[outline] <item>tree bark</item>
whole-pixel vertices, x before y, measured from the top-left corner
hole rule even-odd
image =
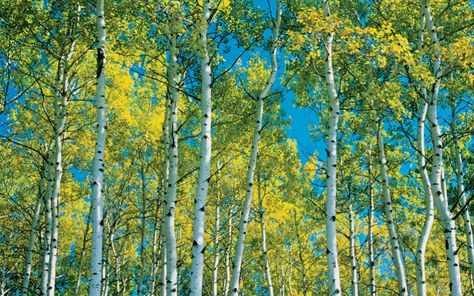
[[[466,192],[464,184],[464,174],[462,152],[461,152],[459,135],[456,130],[455,110],[454,101],[452,108],[453,117],[452,130],[455,143],[455,165],[457,181],[458,197],[460,201],[460,205],[462,213],[466,237],[466,246],[470,268],[470,275],[471,287],[474,287],[473,278],[474,280],[474,240],[470,214],[469,207],[465,205],[467,204]]]
[[[326,245],[328,276],[328,284],[330,288],[330,295],[339,295],[342,293],[341,288],[338,258],[336,226],[336,209],[337,187],[336,167],[337,157],[337,132],[339,116],[339,98],[336,90],[333,65],[333,54],[332,49],[334,36],[334,32],[329,32],[325,44],[326,44],[327,58],[325,66],[325,76],[329,99],[330,111],[329,129],[326,149],[327,157],[327,175],[326,198]],[[327,17],[331,16],[330,9],[329,0],[325,0],[325,12]]]
[[[449,208],[445,188],[445,184],[443,176],[443,144],[441,138],[441,131],[438,123],[437,106],[438,95],[439,91],[442,74],[441,63],[441,55],[438,48],[440,45],[431,11],[429,0],[422,0],[422,5],[425,10],[425,16],[430,37],[435,47],[435,55],[433,63],[433,74],[436,80],[433,86],[427,114],[428,119],[430,123],[430,131],[434,150],[433,155],[431,175],[431,184],[435,206],[440,213],[442,218],[444,229],[445,241],[450,279],[450,288],[452,296],[462,296],[462,287],[457,246],[456,245],[456,227],[455,222],[452,218],[452,214]]]
[[[270,75],[264,88],[260,93],[258,99],[256,121],[253,138],[250,160],[247,173],[247,189],[241,217],[239,227],[238,237],[235,249],[235,253],[233,263],[233,269],[231,283],[231,290],[229,295],[237,296],[239,293],[239,286],[244,248],[244,243],[248,224],[252,198],[253,194],[253,188],[254,176],[258,154],[258,147],[262,130],[264,102],[275,81],[278,68],[276,57],[277,57],[277,44],[279,37],[279,33],[281,21],[281,16],[280,1],[277,0],[277,10],[273,28],[272,53],[271,57],[272,69]]]
[[[268,252],[266,242],[266,235],[264,215],[265,209],[263,205],[263,198],[261,190],[261,182],[262,181],[258,180],[258,197],[259,209],[260,221],[261,239],[262,249],[263,267],[267,284],[267,291],[269,296],[273,296],[274,294],[271,274],[269,260]]]
[[[372,148],[370,144],[369,148],[368,163],[369,161],[368,168],[368,172],[369,178],[368,182],[369,186],[368,190],[369,198],[368,226],[368,234],[367,241],[368,239],[369,262],[369,296],[376,296],[377,294],[375,274],[375,267],[374,244],[373,231],[374,207],[374,203],[372,183],[372,161],[371,152]]]
[[[103,214],[102,197],[104,190],[103,180],[105,143],[106,137],[106,120],[105,83],[106,79],[104,70],[105,66],[105,51],[106,33],[104,0],[97,0],[96,7],[98,37],[97,58],[97,80],[96,97],[97,119],[97,132],[95,150],[95,154],[93,164],[92,218],[91,222],[92,226],[91,261],[90,267],[91,273],[91,279],[89,285],[89,296],[100,296],[102,289],[102,270],[103,256],[102,252],[103,246]]]
[[[352,202],[350,202],[349,207],[349,216],[350,232],[349,236],[350,242],[350,252],[352,280],[351,279],[352,285],[352,296],[358,296],[359,294],[359,283],[358,266],[356,254],[355,229],[353,212],[352,207]]]
[[[33,257],[37,227],[38,222],[41,212],[41,208],[44,196],[44,188],[46,181],[44,174],[42,174],[39,185],[39,195],[35,204],[35,206],[31,226],[30,234],[29,238],[27,256],[25,270],[23,278],[22,291],[22,295],[29,295],[29,286],[31,274]]]
[[[393,214],[393,209],[388,177],[384,143],[382,133],[382,125],[380,122],[377,132],[377,140],[379,152],[380,173],[382,178],[382,182],[384,201],[384,207],[385,217],[390,238],[391,251],[395,267],[395,271],[397,276],[397,282],[400,295],[408,296],[408,289],[406,275],[401,247],[397,231],[393,219],[392,212]]]
[[[416,267],[417,290],[418,296],[426,296],[427,294],[425,266],[425,258],[426,248],[434,221],[434,208],[432,190],[426,163],[425,146],[424,147],[425,138],[424,134],[426,115],[428,108],[428,103],[424,101],[421,106],[418,124],[418,135],[417,139],[418,159],[418,168],[421,175],[424,193],[425,207],[425,216],[423,228],[418,241],[416,259],[417,266]]]
[[[167,137],[167,153],[169,168],[166,189],[166,196],[164,212],[165,239],[166,245],[166,293],[170,296],[177,295],[178,291],[178,279],[177,260],[176,245],[175,222],[175,213],[177,194],[178,160],[178,103],[179,95],[178,93],[177,78],[177,18],[173,13],[172,20],[170,38],[168,75],[168,90],[169,98],[168,102],[169,122]]]
[[[211,13],[210,0],[203,0],[199,43],[200,49],[199,55],[200,59],[201,85],[201,111],[202,115],[201,122],[201,149],[200,164],[196,196],[194,206],[194,217],[193,232],[192,255],[191,296],[202,296],[203,280],[204,253],[206,248],[204,239],[205,229],[205,210],[209,184],[211,159],[211,119],[212,115],[211,96],[211,86],[212,82],[211,75],[210,59],[208,51],[208,29]]]

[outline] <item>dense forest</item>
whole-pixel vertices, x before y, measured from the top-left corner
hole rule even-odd
[[[226,295],[304,296],[315,295],[454,295],[474,295],[474,236],[473,232],[474,194],[474,2],[470,0],[81,0],[0,0],[0,295],[139,295]]]

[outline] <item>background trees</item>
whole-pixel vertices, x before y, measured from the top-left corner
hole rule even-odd
[[[101,265],[96,272],[96,295],[166,295],[170,294],[225,295],[233,292],[232,272],[237,273],[238,290],[244,295],[378,294],[465,295],[473,292],[472,186],[473,76],[473,7],[469,1],[326,1],[260,1],[238,0],[214,1],[106,1],[107,61],[104,76],[107,118],[100,117],[99,127],[107,130],[107,140],[100,154],[106,155],[105,165],[94,166],[104,173],[102,224],[92,217],[93,164],[97,126],[95,102],[97,51],[96,5],[89,1],[4,1],[0,1],[0,213],[0,291],[5,295],[86,295],[91,277],[92,235],[99,222],[104,234],[93,236],[103,244],[102,255],[93,256]],[[294,123],[307,119],[295,117],[295,108],[306,108],[312,118],[309,131],[315,151],[305,151],[306,143],[297,140]],[[238,243],[239,223],[245,211],[245,239]],[[278,27],[278,5],[283,15],[278,35],[270,29]],[[246,178],[251,158],[254,178]],[[260,135],[257,158],[254,132]],[[238,246],[246,247],[242,256],[237,254]],[[242,265],[231,263],[236,255]]]

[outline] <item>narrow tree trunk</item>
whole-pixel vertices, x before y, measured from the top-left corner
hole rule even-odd
[[[351,279],[352,285],[352,296],[358,296],[359,294],[359,282],[358,267],[356,255],[355,229],[353,213],[352,206],[352,201],[349,205],[349,216],[350,232],[349,236],[350,240],[350,255],[351,263],[352,281]]]
[[[299,268],[301,280],[301,286],[303,291],[302,292],[303,296],[307,296],[307,281],[306,270],[307,270],[304,257],[303,256],[303,251],[302,242],[298,228],[298,221],[297,217],[296,210],[293,210],[293,214],[294,220],[296,238],[298,246],[297,248],[298,252],[298,257],[301,263],[301,268]],[[290,246],[288,257],[291,258],[291,252],[290,254],[291,248]],[[289,285],[290,293],[291,291],[291,282]],[[291,276],[291,272],[290,270],[290,274]]]
[[[258,179],[258,198],[259,208],[261,237],[262,249],[262,253],[264,272],[267,284],[268,289],[267,290],[269,296],[273,296],[274,294],[270,268],[268,252],[266,242],[266,234],[265,227],[264,212],[265,210],[263,206],[263,198],[261,190],[261,183]]]
[[[434,200],[435,205],[441,215],[444,227],[445,243],[447,251],[448,267],[450,278],[450,288],[452,296],[462,296],[462,288],[459,261],[456,244],[456,227],[455,222],[452,218],[452,214],[449,208],[446,195],[443,174],[443,144],[441,138],[441,131],[438,123],[437,106],[437,102],[442,74],[441,63],[441,55],[439,51],[439,43],[433,18],[432,19],[430,4],[429,0],[421,0],[422,4],[425,9],[425,16],[430,37],[435,46],[435,58],[433,62],[433,71],[436,81],[432,88],[431,98],[427,112],[427,116],[430,123],[430,131],[434,150],[431,174],[431,183]]]
[[[201,111],[202,115],[201,122],[201,155],[196,197],[194,202],[194,217],[193,232],[192,255],[191,296],[202,296],[204,258],[205,248],[204,236],[205,232],[205,210],[209,184],[211,159],[211,119],[212,115],[211,104],[211,83],[212,85],[210,60],[208,50],[208,41],[207,36],[210,17],[211,13],[210,0],[203,0],[199,43],[200,49],[199,53],[201,68]]]
[[[86,246],[90,225],[90,219],[92,212],[92,206],[91,204],[86,222],[86,226],[83,237],[80,256],[76,262],[77,274],[76,282],[75,286],[74,293],[75,296],[79,295],[79,291],[82,280],[82,270],[81,268],[83,259],[86,253]]]
[[[375,296],[377,295],[375,275],[375,265],[374,246],[373,231],[374,203],[372,183],[371,164],[371,157],[370,152],[372,148],[370,146],[369,151],[369,182],[368,180],[369,187],[368,192],[369,190],[369,201],[368,224],[368,234],[367,241],[368,239],[369,262],[369,296]]]
[[[96,5],[97,24],[98,34],[97,65],[97,80],[96,97],[97,119],[97,134],[93,166],[92,219],[92,233],[91,256],[91,279],[89,285],[89,296],[100,296],[102,289],[102,274],[103,224],[104,226],[103,215],[102,196],[104,189],[103,183],[105,139],[106,125],[105,81],[106,79],[104,71],[105,63],[105,52],[106,32],[105,21],[104,0],[97,0]]]
[[[424,144],[425,140],[424,134],[426,115],[428,108],[428,103],[423,101],[418,122],[418,135],[417,139],[418,159],[418,168],[422,177],[422,182],[424,191],[425,209],[425,216],[423,228],[418,241],[417,248],[416,261],[417,265],[416,268],[417,290],[418,296],[427,296],[425,265],[425,258],[426,248],[434,221],[434,208],[432,191],[428,171],[426,167],[426,161],[425,148]]]
[[[215,223],[214,236],[214,251],[213,276],[213,283],[212,296],[218,296],[218,272],[220,256],[220,234],[219,236],[220,228],[220,182],[221,174],[220,176],[221,166],[219,161],[217,167],[217,175],[218,173],[216,184],[216,192],[217,196],[216,211]]]
[[[326,246],[328,273],[328,284],[330,288],[330,295],[337,295],[342,293],[341,289],[338,260],[337,240],[336,231],[336,211],[337,183],[336,173],[337,151],[337,132],[339,116],[339,100],[335,84],[333,64],[333,58],[332,45],[334,37],[333,32],[329,32],[326,41],[326,46],[327,56],[325,73],[328,92],[329,96],[330,114],[329,128],[326,152],[327,154],[327,170],[326,203]],[[325,10],[327,17],[330,17],[330,11],[329,0],[325,0]]]
[[[146,264],[145,257],[146,257],[145,250],[146,223],[146,180],[144,166],[143,161],[141,164],[140,176],[141,180],[141,214],[140,221],[141,219],[140,240],[140,264],[139,277],[137,287],[137,292],[138,296],[144,295],[143,287],[144,285],[144,280]],[[146,146],[144,150],[146,151]]]
[[[233,210],[233,206],[231,206],[229,210],[227,222],[228,224],[227,228],[228,232],[227,235],[228,239],[227,240],[227,244],[225,256],[226,256],[225,263],[226,273],[226,277],[224,283],[224,294],[222,295],[228,295],[229,291],[230,284],[231,278],[231,249],[233,244],[232,235],[233,217],[234,213]]]
[[[178,282],[177,259],[176,246],[175,223],[175,213],[177,194],[178,158],[178,98],[179,98],[177,82],[177,21],[176,16],[172,15],[172,19],[170,39],[168,75],[169,111],[169,124],[167,137],[168,137],[166,150],[168,150],[167,157],[168,157],[169,169],[166,188],[166,196],[164,212],[164,218],[166,250],[166,290],[168,296],[178,295]]]
[[[47,165],[47,189],[45,197],[44,195],[45,209],[45,227],[43,245],[42,268],[41,274],[40,289],[40,295],[47,295],[48,282],[50,267],[51,244],[52,234],[52,218],[51,201],[52,189],[54,177],[54,172],[53,168],[51,164],[54,158],[51,155],[49,158],[49,162]]]
[[[434,205],[430,179],[428,171],[426,167],[425,142],[425,124],[428,107],[427,99],[428,99],[426,87],[422,84],[421,88],[422,92],[422,102],[420,110],[420,114],[418,119],[417,154],[418,169],[422,178],[425,206],[425,216],[423,228],[418,241],[416,259],[416,272],[417,292],[418,296],[426,296],[427,294],[426,276],[425,267],[425,258],[426,248],[434,221]],[[424,32],[426,28],[426,22],[425,9],[422,4],[420,15],[421,13],[419,44],[419,48],[422,49],[424,45]]]
[[[171,111],[170,110],[170,96],[167,96],[166,107],[165,119],[163,127],[163,136],[165,154],[164,171],[162,183],[163,193],[163,206],[161,220],[161,244],[160,248],[161,252],[162,269],[161,269],[159,286],[160,286],[160,296],[166,296],[167,290],[167,277],[168,271],[167,248],[166,249],[167,243],[169,230],[168,229],[168,220],[170,216],[167,215],[168,206],[167,205],[167,196],[169,180],[170,160],[170,148],[170,123],[169,125]]]
[[[469,208],[467,205],[467,200],[465,191],[464,180],[464,175],[462,153],[461,153],[459,137],[455,129],[455,125],[456,123],[454,119],[455,118],[454,105],[453,108],[453,135],[455,143],[455,158],[456,170],[458,193],[460,200],[462,215],[465,229],[466,239],[466,246],[468,255],[468,259],[470,267],[470,277],[471,287],[474,287],[473,278],[474,280],[474,240],[470,213]]]
[[[247,187],[244,205],[243,204],[242,213],[239,225],[238,239],[236,245],[233,263],[233,268],[231,284],[231,290],[229,295],[237,296],[239,292],[239,286],[244,248],[244,244],[249,218],[253,190],[254,174],[256,166],[258,154],[258,147],[262,130],[264,102],[275,81],[278,68],[276,59],[277,53],[277,45],[279,34],[281,19],[280,1],[277,0],[277,5],[276,18],[274,22],[274,26],[272,31],[273,35],[272,46],[272,54],[271,58],[272,68],[269,78],[264,88],[259,95],[257,108],[256,123],[253,138],[250,160],[250,162],[247,173]]]
[[[155,198],[157,201],[155,205],[154,223],[153,227],[152,260],[152,264],[150,274],[151,281],[150,288],[150,295],[156,295],[157,279],[157,272],[159,269],[159,260],[162,250],[158,247],[161,246],[161,236],[160,234],[162,229],[159,225],[163,225],[159,221],[159,210],[161,206],[160,198]],[[161,184],[166,184],[165,182]]]
[[[399,294],[408,296],[408,289],[404,264],[403,257],[397,231],[393,219],[392,212],[393,214],[393,209],[388,177],[386,160],[385,155],[384,143],[382,133],[382,125],[380,122],[377,132],[377,140],[379,152],[380,173],[382,178],[382,182],[384,201],[384,209],[386,222],[390,238],[391,251],[395,267],[395,271],[397,276],[397,282],[399,290]]]
[[[46,181],[46,176],[42,175],[40,180],[39,189],[39,195],[36,202],[32,220],[27,253],[26,265],[23,279],[22,290],[22,295],[29,295],[29,286],[31,274],[32,266],[33,254],[35,243],[36,233],[38,221],[41,213],[41,208],[43,201],[44,195],[44,188]]]

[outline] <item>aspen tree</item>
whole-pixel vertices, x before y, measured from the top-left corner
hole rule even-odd
[[[265,209],[263,205],[262,187],[261,181],[259,175],[257,178],[258,186],[257,191],[259,208],[260,222],[261,239],[262,249],[263,267],[267,284],[267,292],[269,296],[273,296],[274,294],[271,274],[269,260],[267,245],[266,240],[266,235],[264,215]]]
[[[369,142],[368,161],[368,192],[369,198],[368,221],[368,234],[367,234],[369,257],[369,292],[370,296],[374,296],[377,295],[376,283],[375,274],[375,265],[373,229],[374,221],[374,205],[372,173],[372,155],[371,157],[372,146]]]
[[[261,136],[263,121],[264,101],[267,97],[275,81],[278,69],[277,60],[277,48],[280,31],[281,17],[281,12],[280,1],[277,0],[276,5],[277,7],[275,20],[273,21],[271,58],[272,70],[264,88],[259,94],[258,99],[257,112],[251,151],[250,162],[247,172],[247,188],[239,225],[238,237],[235,249],[233,264],[233,268],[229,294],[235,296],[239,294],[239,283],[240,281],[245,239],[249,218],[251,203],[253,192],[254,175],[258,156],[258,147]]]
[[[422,0],[421,4],[424,9],[427,26],[430,38],[435,47],[434,52],[433,68],[432,71],[435,78],[435,82],[431,89],[427,113],[434,152],[432,159],[431,178],[431,184],[435,206],[439,212],[443,222],[445,241],[448,263],[448,269],[450,277],[450,286],[451,296],[462,296],[462,287],[457,246],[456,245],[456,227],[455,222],[452,218],[452,214],[449,208],[445,188],[445,181],[443,177],[443,146],[438,118],[437,107],[438,97],[442,74],[441,57],[439,50],[440,43],[437,34],[433,18],[431,14],[430,0]]]
[[[458,196],[460,203],[460,210],[462,214],[464,224],[466,239],[466,247],[468,256],[468,260],[470,267],[470,275],[471,287],[474,287],[473,283],[474,279],[474,243],[473,230],[471,221],[471,217],[466,196],[466,188],[464,182],[464,176],[463,159],[460,144],[460,138],[458,133],[456,129],[457,124],[456,115],[456,108],[453,100],[451,103],[452,117],[452,122],[451,126],[452,130],[452,136],[454,137],[455,151],[454,149],[455,157],[455,170],[457,185]]]
[[[200,22],[199,41],[200,75],[201,73],[201,132],[200,136],[201,140],[201,150],[199,172],[196,196],[194,203],[194,218],[193,231],[192,254],[191,295],[198,296],[202,296],[204,259],[205,247],[204,237],[205,227],[205,210],[209,184],[211,160],[211,126],[212,118],[211,87],[212,83],[210,59],[208,49],[208,29],[211,16],[211,5],[210,0],[203,0],[202,7],[202,13]]]
[[[417,161],[418,169],[422,178],[423,189],[424,191],[425,213],[425,217],[422,231],[417,244],[416,263],[416,274],[417,292],[418,296],[426,296],[427,294],[426,276],[425,265],[425,257],[426,249],[434,221],[434,208],[431,184],[428,171],[426,166],[425,141],[425,125],[428,106],[428,100],[426,87],[423,85],[421,86],[422,98],[418,119],[417,148]],[[424,45],[424,32],[426,28],[426,20],[424,7],[422,5],[421,9],[421,13],[419,40],[419,44],[420,50]]]
[[[177,49],[177,33],[177,18],[173,12],[172,16],[170,38],[168,74],[168,93],[169,97],[168,102],[168,128],[165,134],[167,145],[164,149],[167,149],[167,164],[169,164],[166,187],[166,197],[164,205],[164,225],[166,257],[166,291],[167,295],[177,295],[178,291],[178,282],[177,259],[176,246],[175,223],[175,213],[177,194],[178,160],[178,101],[179,97],[177,79]]]
[[[359,282],[358,267],[356,255],[355,236],[354,213],[353,214],[352,204],[352,200],[349,205],[349,226],[350,234],[349,232],[350,248],[351,270],[352,279],[351,277],[352,290],[352,296],[358,296],[359,294]]]
[[[97,123],[97,130],[94,159],[93,161],[92,216],[91,225],[92,223],[92,234],[91,257],[90,265],[91,275],[89,286],[89,295],[94,296],[100,296],[102,289],[103,239],[103,228],[104,224],[103,217],[103,198],[104,186],[103,182],[104,174],[104,157],[106,134],[106,112],[105,89],[106,76],[105,75],[105,56],[106,50],[105,45],[106,41],[105,0],[97,0],[96,5],[97,29],[98,44],[97,47],[97,82],[96,93]]]
[[[409,295],[403,256],[401,246],[393,217],[393,206],[389,184],[388,175],[387,163],[385,155],[385,149],[382,131],[382,127],[381,118],[377,130],[377,141],[379,153],[378,153],[380,169],[380,173],[382,180],[382,188],[384,199],[384,210],[387,227],[389,232],[391,251],[395,267],[395,272],[397,276],[397,282],[400,295]]]
[[[46,180],[43,171],[39,185],[39,195],[35,204],[34,212],[33,217],[31,224],[31,229],[29,238],[27,256],[25,270],[23,278],[22,291],[22,295],[28,295],[32,268],[33,252],[34,251],[37,225],[40,217],[42,204],[44,199],[44,192]]]
[[[326,167],[327,171],[326,202],[326,251],[328,271],[328,284],[330,288],[330,295],[342,295],[340,279],[338,257],[336,229],[336,209],[337,187],[337,179],[336,175],[337,171],[336,165],[337,161],[337,132],[339,117],[339,100],[336,88],[334,75],[333,62],[333,47],[334,33],[331,27],[325,42],[326,50],[327,54],[325,66],[325,78],[328,91],[330,117],[326,151],[327,155],[327,163]],[[325,0],[325,13],[329,19],[331,16],[329,0]]]

